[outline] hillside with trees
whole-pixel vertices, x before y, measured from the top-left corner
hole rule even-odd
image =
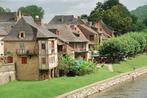
[[[146,5],[139,7],[136,9],[132,11],[131,12],[131,13],[139,18],[139,20],[144,21],[146,18],[147,20],[147,5]]]
[[[124,34],[131,31],[140,31],[144,29],[144,26],[142,22],[138,21],[138,19],[135,15],[131,14],[131,13],[124,5],[119,2],[119,0],[108,0],[103,3],[99,2],[97,3],[95,8],[91,12],[88,18],[88,20],[93,22],[93,23],[97,21],[102,19],[109,27],[114,28],[112,29],[116,32],[113,34],[118,35]]]

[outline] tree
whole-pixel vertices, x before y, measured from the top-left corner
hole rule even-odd
[[[147,25],[147,17],[143,22],[146,27]]]
[[[115,35],[118,35],[123,34],[131,30],[132,20],[131,16],[129,15],[128,11],[124,6],[120,5],[115,5],[117,6],[114,6],[110,9],[106,10],[103,17],[103,20],[107,25],[112,27],[116,33]]]
[[[0,13],[6,12],[4,11],[6,10],[2,7],[0,7]]]
[[[84,14],[82,16],[81,14],[81,19],[88,19],[88,15]]]
[[[31,6],[21,7],[17,10],[20,11],[21,11],[22,14],[27,15],[31,15],[34,19],[36,16],[40,16],[38,17],[42,19],[44,14],[44,11],[42,7],[39,7],[35,5],[29,5]]]
[[[96,5],[96,8],[90,13],[89,20],[93,22],[96,22],[94,21],[98,20],[102,19],[104,10],[103,9],[103,4],[100,2],[99,1]]]
[[[5,12],[11,12],[11,11],[8,7],[7,9],[6,7]]]
[[[3,7],[0,7],[0,13],[9,12],[10,12],[12,11],[8,8],[4,9]]]
[[[113,6],[121,4],[119,2],[119,0],[106,0],[108,1],[104,2],[103,7],[104,10],[111,9]]]

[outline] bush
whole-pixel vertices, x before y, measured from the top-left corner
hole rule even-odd
[[[61,58],[59,62],[60,62],[59,65],[60,74],[63,74],[59,76],[61,76],[65,75],[70,76],[83,75],[95,72],[96,68],[96,64],[90,61],[86,61],[82,59],[78,60],[77,61],[73,59],[69,56],[65,56]]]
[[[121,60],[125,57],[128,57],[133,56],[141,52],[143,52],[147,44],[147,40],[144,34],[142,33],[132,32],[127,34],[114,38],[112,38],[104,42],[102,46],[101,45],[99,52],[100,50],[100,56],[103,56],[113,59],[114,62],[117,58],[117,60]]]

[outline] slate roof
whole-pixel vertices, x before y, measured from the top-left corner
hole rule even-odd
[[[57,25],[48,25],[45,27],[49,30],[52,29],[56,29],[60,31],[60,35],[57,37],[64,41],[67,42],[88,42],[87,38],[81,33],[79,32],[77,32],[71,29],[69,25],[64,24],[61,24]],[[77,33],[80,35],[79,37],[74,34]]]
[[[4,28],[2,29],[5,30],[7,33],[11,31],[12,28],[15,24],[15,22],[0,22],[0,28]]]
[[[83,24],[81,24],[79,25],[78,26],[82,32],[85,32],[90,35],[94,35],[98,33],[90,27]]]
[[[108,35],[112,36],[113,34],[113,30],[108,27],[102,20],[97,21],[100,22],[100,23],[105,30],[106,30]],[[110,34],[110,32],[111,32],[111,33]]]
[[[8,34],[4,29],[5,28],[0,28],[0,36],[4,36]]]
[[[78,22],[78,19],[74,18],[74,16],[72,15],[57,15],[48,23],[51,24],[58,24],[56,25],[61,24],[74,24]]]
[[[25,41],[29,41],[36,40],[38,38],[52,38],[57,37],[56,35],[44,28],[43,27],[36,24],[31,16],[23,16],[13,27],[9,34],[2,40],[7,41],[18,41],[22,40]],[[25,33],[25,37],[24,39],[20,39],[18,36],[21,31],[24,31]]]
[[[17,15],[16,17],[16,12],[3,12],[5,13],[0,13],[0,22],[12,22],[16,21],[17,17],[16,19]]]

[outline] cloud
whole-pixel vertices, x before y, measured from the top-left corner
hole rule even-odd
[[[0,0],[0,6],[4,7],[5,9],[6,7],[11,9],[12,11],[16,11],[19,7],[24,6],[35,4],[36,5],[43,7],[43,8],[45,11],[44,21],[47,22],[54,16],[56,15],[63,14],[69,14],[78,15],[85,14],[89,14],[91,10],[95,8],[96,4],[98,1],[102,2],[105,0]],[[139,6],[142,5],[147,4],[147,0],[120,0],[120,2],[126,5],[130,10],[134,9]]]

